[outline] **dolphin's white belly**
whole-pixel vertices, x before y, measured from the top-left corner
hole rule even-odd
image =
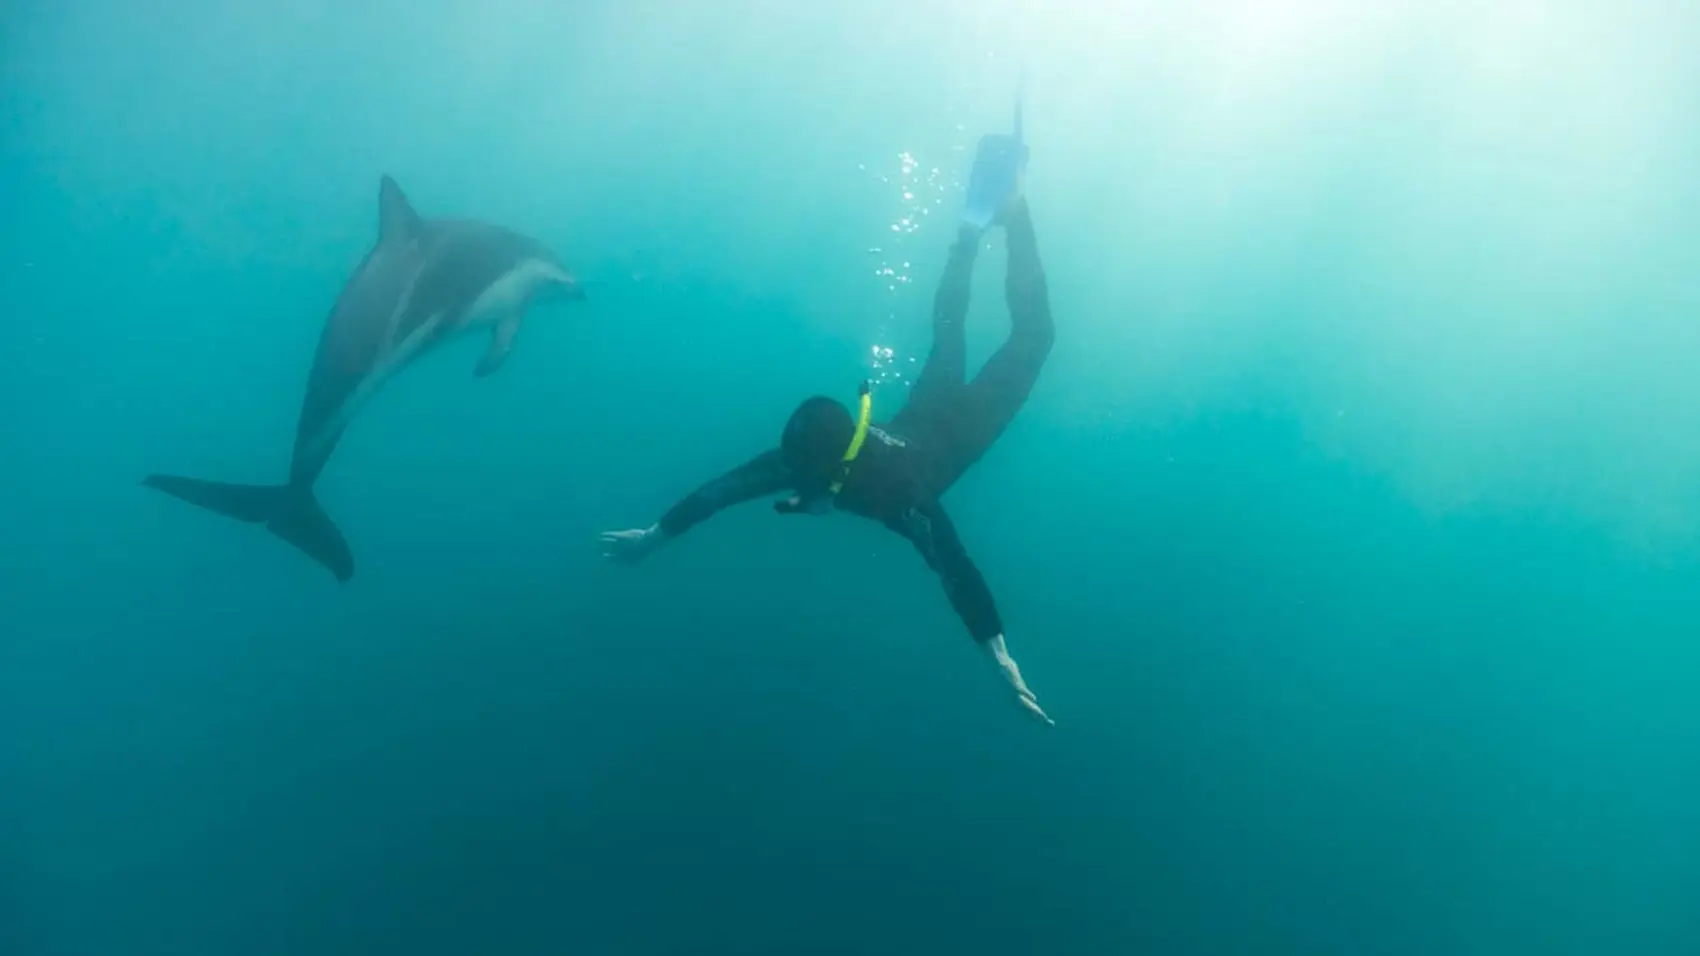
[[[462,321],[463,327],[493,325],[524,309],[537,289],[546,283],[561,281],[565,278],[558,268],[538,259],[524,259],[484,289],[467,309]]]

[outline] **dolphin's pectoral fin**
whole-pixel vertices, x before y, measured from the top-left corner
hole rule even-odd
[[[380,222],[379,241],[408,241],[421,231],[421,220],[394,179],[386,174],[381,178],[380,191]]]
[[[513,347],[523,316],[517,313],[499,321],[494,327],[488,347],[475,369],[475,376],[484,377],[496,371],[503,363]]]

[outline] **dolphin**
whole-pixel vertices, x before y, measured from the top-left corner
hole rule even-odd
[[[577,300],[585,298],[573,276],[542,243],[499,226],[472,220],[422,220],[390,175],[379,182],[379,238],[340,292],[323,328],[299,416],[288,481],[280,485],[244,485],[157,474],[146,476],[143,485],[242,522],[259,523],[330,571],[342,583],[354,574],[353,554],[339,530],[319,505],[312,489],[353,415],[399,370],[434,347],[472,328],[490,328],[490,342],[474,372],[480,378],[497,370],[511,351],[527,306],[546,296]]]

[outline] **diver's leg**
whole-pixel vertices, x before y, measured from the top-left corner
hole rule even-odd
[[[934,299],[933,310],[933,339],[929,355],[911,390],[907,405],[893,421],[893,428],[900,430],[906,425],[931,416],[929,409],[943,397],[960,390],[965,380],[966,351],[964,326],[969,304],[972,271],[980,239],[979,231],[965,226],[950,249],[947,263]]]
[[[985,453],[1025,404],[1054,343],[1054,328],[1046,281],[1027,204],[1020,199],[1003,214],[1008,255],[1006,297],[1011,319],[1011,331],[1005,343],[990,357],[974,380],[950,402],[954,406],[947,426],[953,431],[951,444],[954,460],[944,476],[947,486]]]

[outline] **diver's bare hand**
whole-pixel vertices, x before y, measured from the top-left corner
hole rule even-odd
[[[1030,715],[1053,727],[1054,722],[1037,703],[1036,697],[1025,683],[1018,665],[1008,653],[1004,636],[1000,634],[985,642],[984,646],[1002,675],[1016,693],[1018,704]]]
[[[644,529],[604,532],[599,537],[604,557],[624,563],[638,563],[665,541],[665,535],[656,525]]]
[[[1055,721],[1046,714],[1033,697],[1029,695],[1018,695],[1017,702],[1027,713],[1048,726],[1055,726]]]

